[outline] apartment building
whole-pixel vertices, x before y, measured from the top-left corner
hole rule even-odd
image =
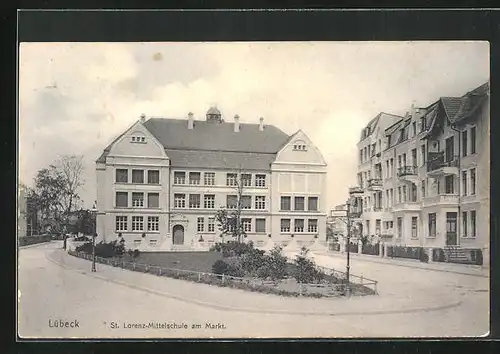
[[[386,242],[397,245],[432,247],[460,246],[467,248],[489,249],[489,166],[490,162],[489,143],[489,82],[459,97],[442,97],[427,107],[418,108],[413,105],[411,111],[375,135],[376,139],[368,140],[365,132],[359,145],[360,153],[358,180],[363,204],[362,210],[363,234],[378,236]],[[365,148],[376,141],[374,154],[366,155]],[[369,130],[373,120],[364,130]],[[379,141],[382,147],[377,150]]]
[[[315,235],[326,236],[326,164],[320,152],[301,130],[289,136],[276,127],[264,124],[262,117],[259,124],[240,123],[240,118],[236,115],[233,122],[225,122],[218,108],[211,107],[207,112],[204,120],[196,120],[191,112],[186,119],[148,118],[142,117],[108,146],[96,162],[97,178],[97,222],[98,238],[107,242],[121,235],[129,248],[157,251],[204,249],[213,243],[221,240],[215,214],[221,208],[236,208],[239,198],[242,206],[242,224],[249,240],[259,243],[266,242],[271,236],[274,242],[288,242],[293,236],[297,240],[312,240]],[[238,197],[237,181],[241,179],[243,187],[241,198]]]
[[[330,212],[327,218],[327,225],[329,226],[334,237],[347,237],[347,220],[346,218],[347,214],[346,212],[347,208],[347,204],[341,204],[336,206],[330,210]]]

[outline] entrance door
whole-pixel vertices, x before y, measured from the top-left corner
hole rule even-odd
[[[183,244],[184,242],[184,227],[181,225],[175,225],[173,228],[173,244]]]
[[[446,245],[457,245],[457,213],[455,212],[447,212],[446,215]]]

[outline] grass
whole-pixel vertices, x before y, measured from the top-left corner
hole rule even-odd
[[[164,252],[158,253],[142,252],[136,259],[128,255],[124,255],[124,260],[128,262],[132,261],[153,266],[160,266],[166,268],[173,268],[201,272],[212,273],[212,266],[215,261],[223,258],[221,254],[217,252]]]

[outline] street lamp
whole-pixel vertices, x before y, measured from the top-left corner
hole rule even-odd
[[[94,218],[94,231],[92,237],[92,263],[91,272],[96,272],[95,257],[95,240],[97,236],[97,232],[96,223],[97,211],[96,204],[95,202],[91,210],[93,218]]]

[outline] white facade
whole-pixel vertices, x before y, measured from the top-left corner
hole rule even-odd
[[[426,108],[412,108],[411,113],[370,137],[365,137],[358,144],[360,159],[358,166],[358,182],[363,191],[363,212],[361,217],[363,224],[363,235],[379,235],[385,243],[396,245],[444,248],[448,246],[489,250],[489,242],[489,95],[484,85],[459,98],[443,98]],[[366,155],[364,151],[369,145],[374,146],[375,154]],[[380,148],[378,141],[383,141]]]
[[[241,214],[242,221],[246,226],[247,239],[262,245],[271,236],[274,242],[288,242],[293,236],[297,240],[312,240],[315,235],[326,235],[326,164],[321,154],[305,134],[301,130],[290,137],[281,132],[275,136],[284,137],[284,143],[272,154],[248,151],[233,153],[229,145],[227,154],[218,147],[216,151],[205,150],[197,152],[164,145],[156,137],[159,133],[147,128],[148,123],[143,119],[137,122],[110,145],[96,163],[97,178],[98,238],[107,242],[117,239],[120,233],[129,248],[136,248],[146,251],[190,250],[205,249],[215,242],[230,240],[230,236],[221,237],[214,219],[217,210],[227,207],[237,190],[231,183],[231,175],[235,173],[247,174],[249,183],[242,191],[246,202]],[[179,129],[181,134],[200,134],[196,129],[225,129],[233,123],[211,123],[207,113],[207,122],[187,120]],[[261,122],[260,128],[249,125],[236,128],[230,133],[236,141],[240,132],[243,139],[247,139],[249,134],[266,134]],[[220,162],[234,153],[237,167]],[[194,155],[205,154],[214,160],[210,162],[197,161]],[[178,125],[182,121],[176,120],[172,124]],[[264,163],[255,164],[260,158]]]

